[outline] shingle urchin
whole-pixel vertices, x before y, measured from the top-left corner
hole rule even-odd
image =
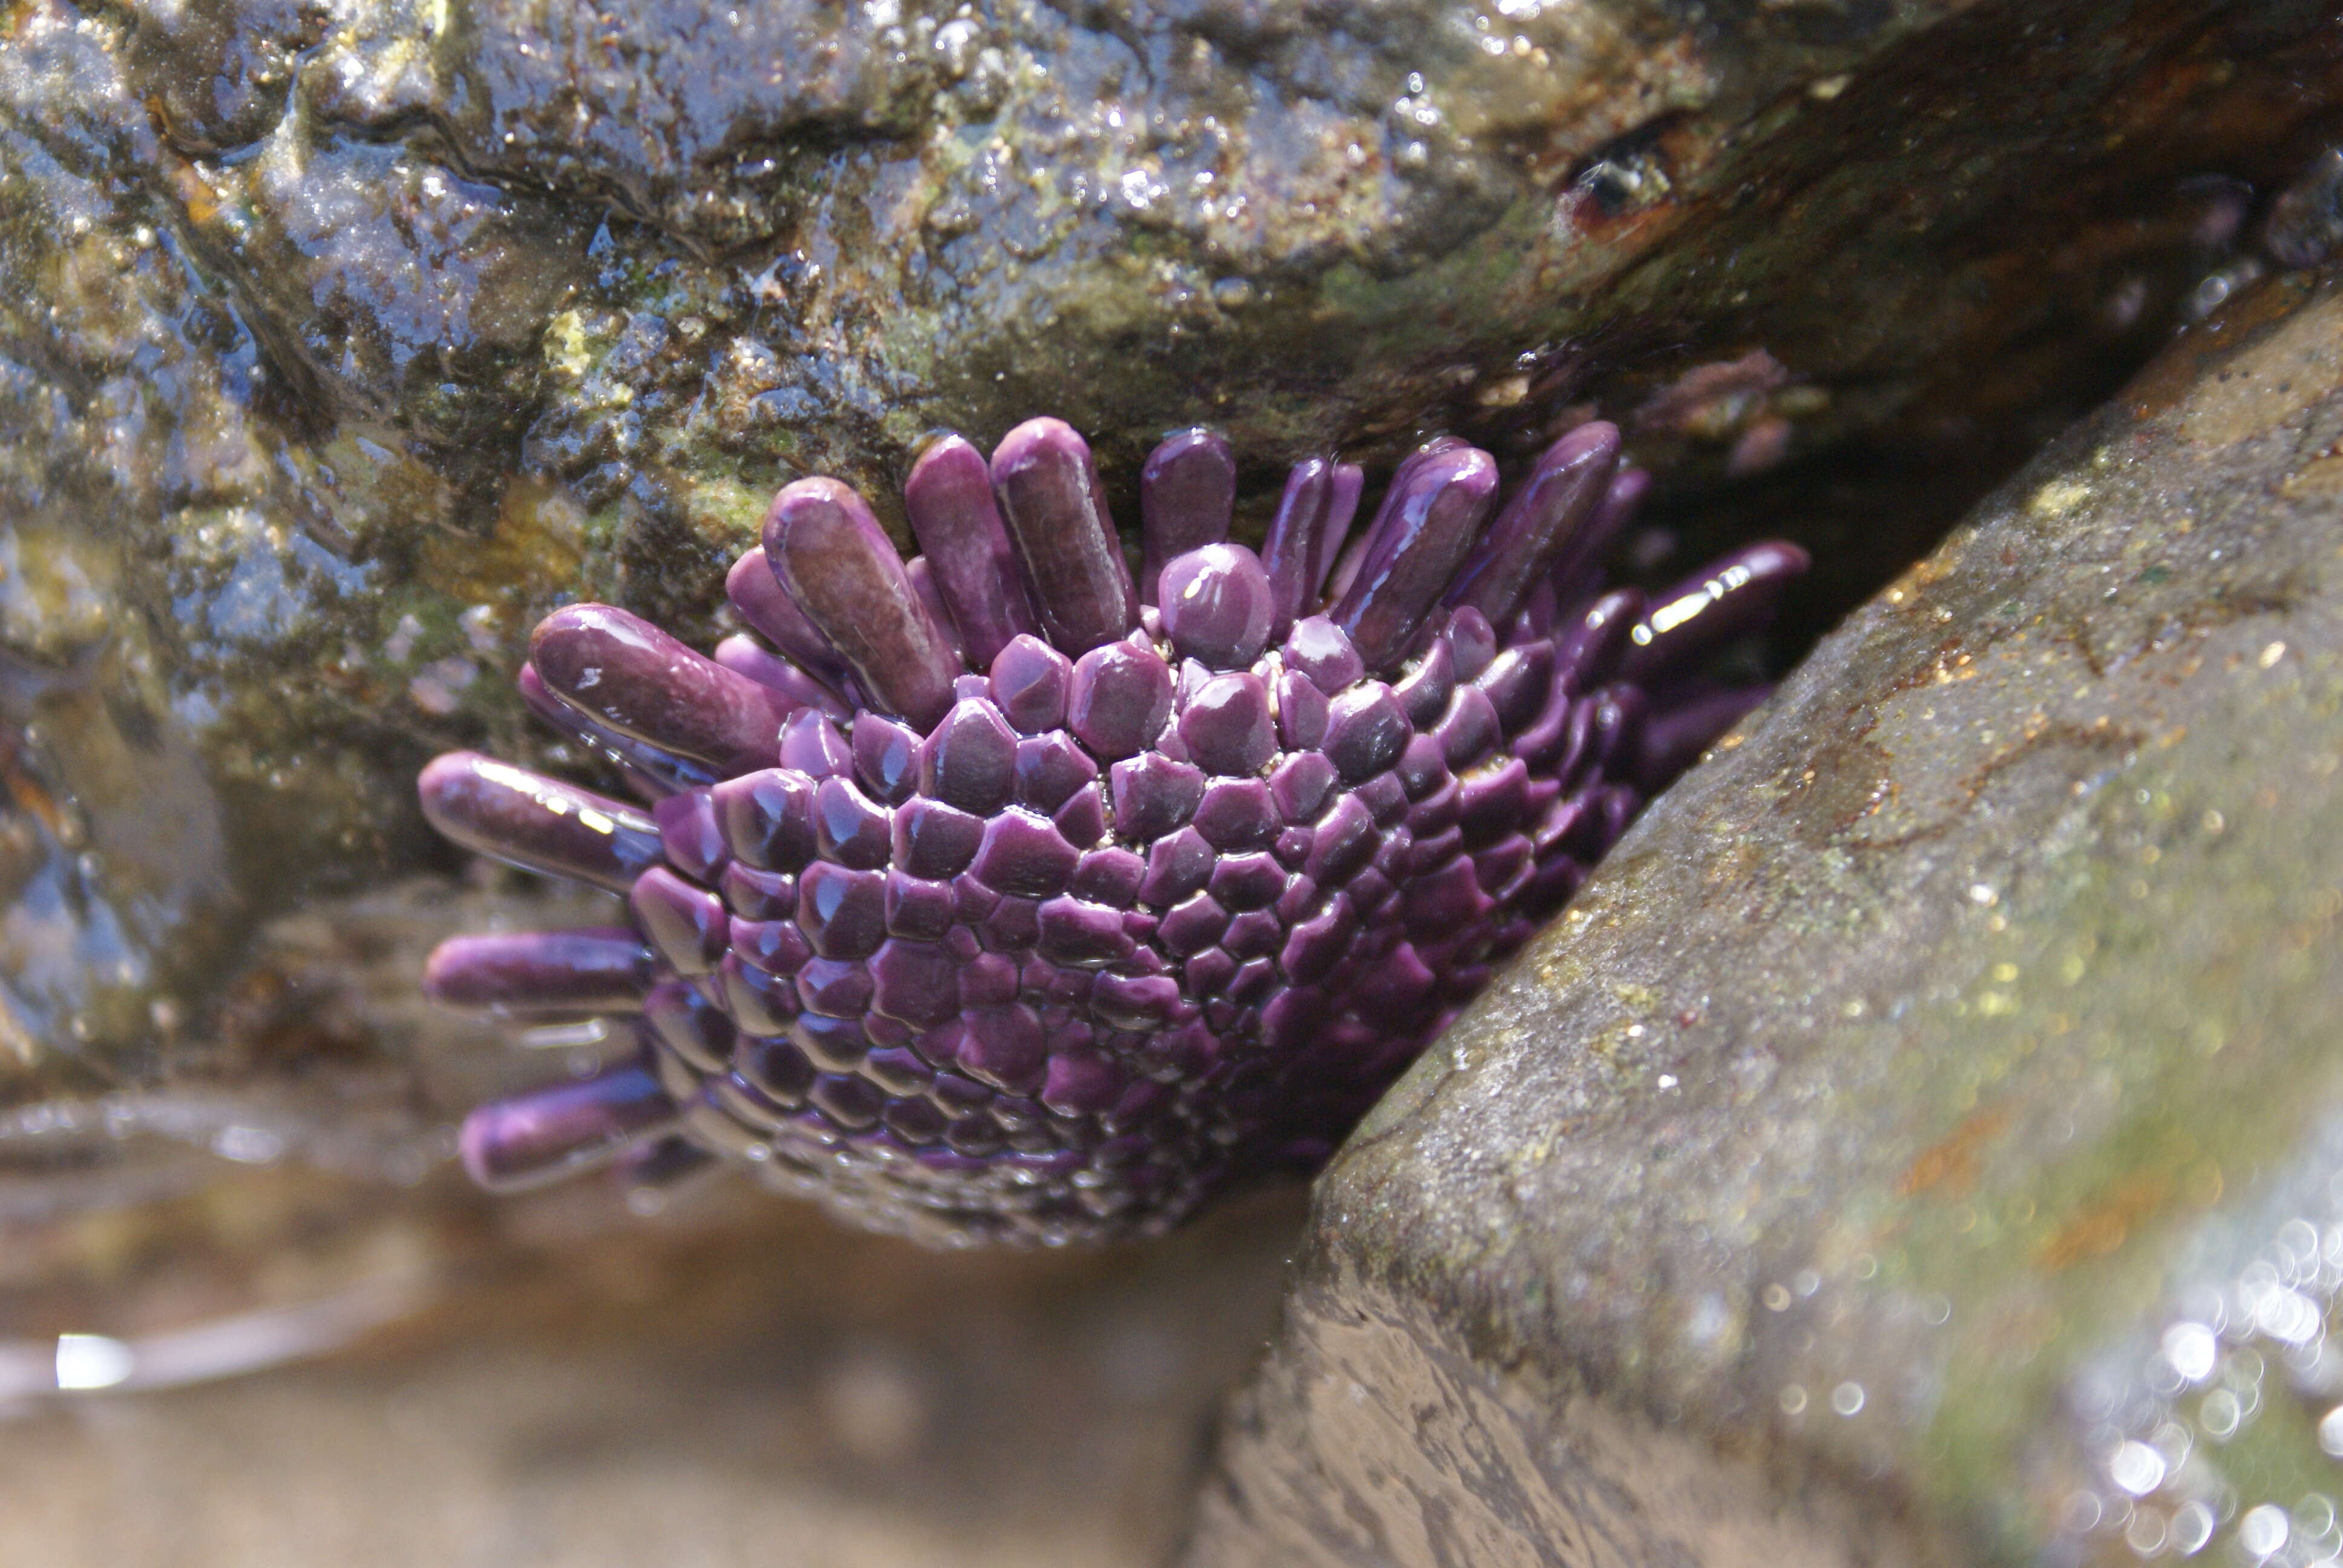
[[[1342,550],[1363,487],[1358,467],[1313,459],[1293,468],[1261,553],[1227,542],[1236,472],[1225,443],[1200,429],[1164,441],[1141,473],[1143,563],[1133,581],[1081,437],[1054,418],[1011,431],[990,461],[957,436],[929,446],[904,487],[920,556],[905,566],[860,496],[828,477],[783,488],[727,590],[749,628],[703,657],[622,609],[578,604],[539,625],[520,687],[535,711],[613,763],[652,804],[649,812],[467,752],[440,757],[422,775],[423,807],[444,834],[485,854],[628,894],[630,926],[451,939],[429,960],[432,996],[519,1017],[639,1014],[639,1056],[610,1070],[481,1107],[464,1126],[465,1162],[488,1186],[520,1186],[621,1155],[647,1180],[725,1155],[872,1225],[940,1241],[1063,1241],[1165,1229],[1221,1191],[1269,1170],[1310,1168],[1581,880],[1650,795],[1764,695],[1700,678],[1701,655],[1763,623],[1806,558],[1784,543],[1748,547],[1652,602],[1634,589],[1600,593],[1597,562],[1644,491],[1609,424],[1583,425],[1553,445],[1488,528],[1498,475],[1488,453],[1442,438],[1403,461],[1364,535]]]

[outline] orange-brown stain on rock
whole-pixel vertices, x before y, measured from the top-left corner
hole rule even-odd
[[[2006,1109],[1984,1108],[1971,1114],[1943,1139],[1922,1151],[1899,1179],[1895,1189],[1898,1196],[1910,1197],[1942,1189],[1944,1196],[1958,1196],[1973,1190],[1979,1171],[1979,1152],[2007,1128],[2010,1120]]]
[[[2036,1261],[2046,1271],[2056,1272],[2082,1261],[2112,1253],[2125,1244],[2135,1229],[2157,1218],[2177,1202],[2205,1208],[2217,1201],[2225,1187],[2219,1163],[2206,1158],[2184,1163],[2177,1160],[2140,1168],[2117,1181],[2101,1196],[2085,1204],[2036,1250]]]

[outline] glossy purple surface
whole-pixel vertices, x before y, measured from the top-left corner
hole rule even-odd
[[[764,523],[763,551],[769,568],[792,604],[845,662],[861,696],[870,706],[924,728],[934,723],[951,701],[951,686],[961,664],[917,595],[897,553],[860,495],[834,479],[817,477],[799,481],[779,491]]]
[[[993,487],[1028,596],[1049,640],[1069,654],[1079,654],[1119,638],[1138,622],[1136,589],[1107,510],[1087,444],[1066,423],[1047,417],[1027,421],[1003,437],[990,464]]]
[[[1216,432],[1200,427],[1177,433],[1161,442],[1148,457],[1141,475],[1142,560],[1138,589],[1142,603],[1159,603],[1159,573],[1171,560],[1226,538],[1231,524],[1236,481],[1235,463],[1226,441]]]
[[[939,596],[956,623],[968,658],[975,668],[986,668],[1010,638],[1036,629],[1036,624],[1020,580],[1009,538],[993,499],[990,469],[982,455],[963,437],[950,434],[930,445],[916,462],[904,486],[904,505],[923,557],[932,570]]]
[[[1081,437],[1054,419],[1013,430],[989,464],[957,437],[931,445],[910,480],[906,503],[927,558],[906,568],[854,493],[827,479],[792,485],[729,586],[740,613],[773,647],[737,638],[712,661],[606,607],[576,606],[549,619],[522,682],[533,706],[608,758],[659,804],[649,812],[465,753],[435,761],[421,782],[429,818],[468,848],[627,893],[632,928],[457,938],[434,953],[426,986],[438,1000],[520,1015],[639,1014],[639,1062],[482,1108],[466,1126],[464,1158],[483,1182],[518,1186],[621,1155],[637,1178],[725,1157],[873,1225],[941,1241],[1061,1241],[1161,1230],[1249,1177],[1315,1163],[1503,961],[1564,903],[1647,797],[1764,695],[1701,678],[1695,661],[1763,624],[1805,558],[1789,545],[1753,545],[1657,598],[1602,593],[1592,562],[1642,494],[1609,426],[1583,426],[1549,448],[1495,519],[1494,461],[1449,438],[1413,455],[1338,567],[1363,477],[1325,459],[1295,469],[1260,556],[1226,539],[1236,468],[1217,435],[1185,431],[1159,447],[1141,479],[1143,583],[1161,602],[1144,617]]]

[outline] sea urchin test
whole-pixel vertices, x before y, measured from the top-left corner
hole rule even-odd
[[[1401,464],[1365,531],[1344,548],[1363,489],[1358,467],[1313,459],[1293,468],[1260,553],[1228,541],[1236,471],[1225,443],[1202,429],[1166,440],[1141,473],[1142,563],[1134,581],[1081,437],[1049,417],[1013,429],[990,458],[956,436],[926,448],[903,491],[920,556],[905,564],[860,495],[829,477],[790,484],[727,581],[745,633],[703,656],[620,608],[577,604],[539,625],[519,685],[535,712],[617,769],[648,809],[466,752],[439,757],[421,777],[424,809],[445,835],[481,853],[625,894],[624,926],[454,938],[432,954],[426,986],[438,1000],[527,1020],[627,1017],[640,1047],[623,1065],[479,1108],[463,1128],[463,1160],[490,1187],[519,1187],[616,1159],[646,1182],[727,1158],[869,1224],[938,1241],[1065,1241],[1162,1230],[1250,1177],[1314,1167],[1394,1078],[1574,890],[1647,799],[1764,695],[1702,677],[1709,652],[1763,624],[1806,558],[1778,542],[1747,547],[1660,597],[1601,589],[1598,561],[1643,493],[1609,424],[1583,425],[1550,447],[1501,508],[1494,459],[1456,440],[1433,441]]]

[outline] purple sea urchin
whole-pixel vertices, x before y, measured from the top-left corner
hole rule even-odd
[[[904,487],[920,556],[905,565],[856,492],[827,477],[789,485],[727,582],[733,607],[764,640],[734,636],[705,658],[621,609],[578,604],[540,624],[520,686],[534,710],[609,760],[652,804],[648,811],[467,752],[438,758],[421,777],[424,809],[443,833],[483,853],[628,894],[628,927],[454,938],[432,955],[426,985],[438,1000],[529,1018],[636,1014],[639,1056],[601,1074],[482,1107],[465,1124],[464,1160],[483,1183],[518,1187],[622,1155],[645,1180],[730,1155],[870,1224],[944,1241],[1076,1240],[1166,1228],[1221,1190],[1269,1169],[1310,1168],[1577,884],[1651,794],[1764,695],[1691,674],[1704,653],[1763,622],[1806,558],[1785,544],[1750,546],[1656,599],[1600,588],[1596,562],[1643,493],[1609,424],[1583,425],[1553,445],[1491,525],[1496,464],[1463,442],[1436,440],[1401,464],[1366,531],[1345,550],[1362,472],[1319,459],[1294,467],[1260,553],[1227,541],[1236,476],[1226,444],[1202,429],[1166,440],[1142,471],[1143,566],[1133,581],[1081,437],[1054,418],[1011,430],[990,462],[957,436],[929,447]]]

